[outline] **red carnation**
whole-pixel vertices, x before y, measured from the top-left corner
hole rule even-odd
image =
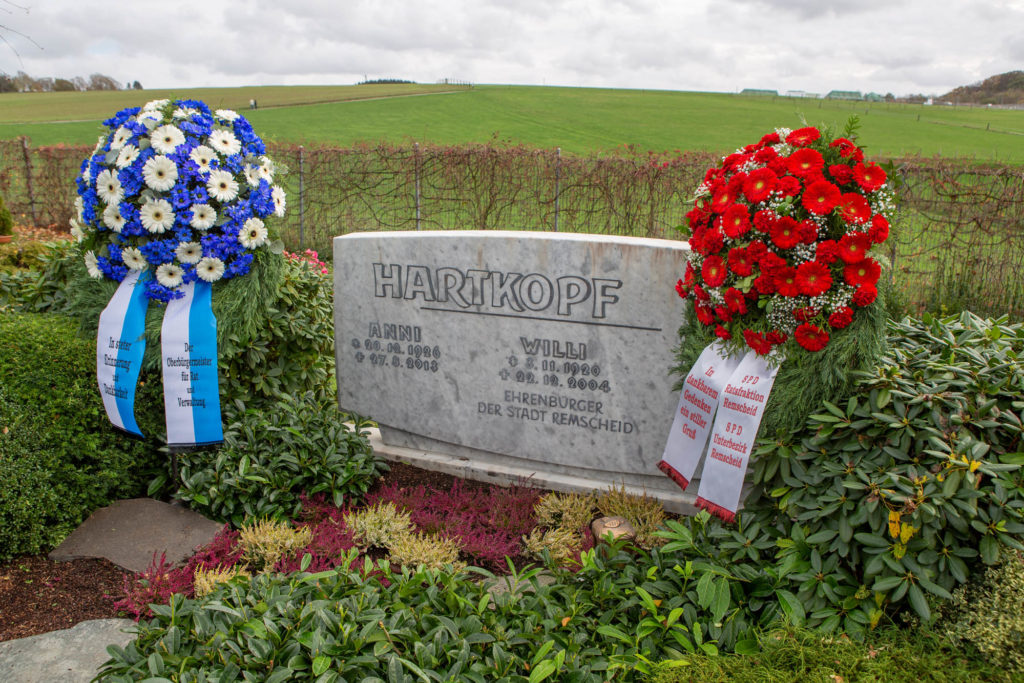
[[[818,296],[829,290],[833,283],[829,268],[825,264],[815,261],[809,261],[799,265],[796,270],[796,280],[800,293],[812,297]]]
[[[838,187],[824,180],[812,183],[805,189],[802,200],[803,206],[811,213],[818,215],[828,214],[836,207],[840,200],[842,195]]]
[[[727,185],[729,192],[738,198],[742,194],[743,186],[747,178],[747,174],[743,172],[736,172],[729,180]]]
[[[780,137],[777,132],[773,132],[764,135],[759,142],[759,144],[767,146],[768,145],[776,144],[781,141]]]
[[[751,155],[747,153],[733,153],[726,157],[723,162],[723,167],[727,172],[743,166],[749,159]]]
[[[839,205],[843,219],[847,222],[853,224],[862,224],[868,221],[871,215],[871,211],[870,206],[864,196],[858,193],[847,193],[843,194]]]
[[[848,165],[842,164],[833,164],[828,167],[829,174],[835,179],[836,183],[841,185],[849,183],[853,181],[853,171]]]
[[[744,195],[749,202],[754,204],[765,200],[774,189],[777,181],[776,175],[769,168],[762,168],[751,172],[747,176],[743,186],[743,191]]]
[[[745,277],[752,274],[754,261],[750,256],[747,250],[741,247],[735,247],[729,250],[727,259],[728,267],[730,271],[741,277]]]
[[[795,130],[788,134],[785,140],[789,144],[798,147],[804,147],[809,144],[820,138],[821,135],[819,129],[812,127],[807,127]]]
[[[800,241],[800,236],[797,223],[792,217],[786,216],[782,216],[773,224],[770,230],[771,239],[774,244],[781,249],[790,249],[797,245]]]
[[[702,266],[702,275],[705,282],[709,287],[717,287],[724,283],[728,271],[722,259],[716,255],[706,257]]]
[[[786,267],[779,270],[775,275],[775,283],[779,294],[783,296],[790,297],[796,296],[801,293],[797,280],[797,273],[796,268]]]
[[[750,230],[750,220],[748,210],[746,206],[741,204],[734,204],[722,213],[722,227],[725,234],[729,237],[736,239]]]
[[[817,244],[816,251],[816,260],[828,264],[833,263],[838,257],[838,244],[833,240],[823,240]]]
[[[812,244],[816,242],[818,237],[818,226],[813,221],[806,219],[799,223],[798,232],[801,242],[805,244]]]
[[[801,183],[795,176],[786,175],[779,178],[776,189],[779,192],[785,197],[795,196],[799,194],[801,190]]]
[[[867,164],[859,163],[853,167],[853,176],[860,187],[869,192],[874,192],[883,186],[887,180],[887,176],[884,170],[876,164],[872,163]]]
[[[696,206],[685,215],[688,225],[693,229],[695,229],[707,226],[710,220],[712,214],[702,207]]]
[[[831,314],[828,319],[829,325],[836,329],[841,329],[846,327],[852,322],[853,316],[853,310],[848,307],[842,307]]]
[[[799,322],[806,322],[817,316],[817,310],[810,306],[794,309],[793,314],[794,318]]]
[[[701,302],[707,301],[710,297],[705,289],[699,285],[695,284],[693,287],[693,291],[696,301]]]
[[[743,292],[733,287],[726,289],[724,296],[725,303],[730,313],[740,315],[747,313],[746,301]]]
[[[788,338],[785,333],[773,330],[769,332],[765,335],[766,340],[773,345],[778,345],[784,343]]]
[[[838,242],[838,255],[845,263],[849,264],[856,263],[866,258],[867,253],[871,246],[871,241],[867,234],[862,232],[852,232],[844,235]]]
[[[754,280],[753,286],[759,294],[766,295],[774,293],[776,290],[776,280],[771,274],[763,274]]]
[[[758,211],[754,214],[753,225],[756,230],[763,233],[769,233],[771,226],[778,217],[773,211],[763,209]]]
[[[753,157],[756,162],[763,164],[767,164],[779,156],[777,153],[772,147],[763,147],[756,152]]]
[[[724,323],[729,323],[732,319],[732,314],[727,307],[723,306],[718,306],[714,308],[715,314],[720,321]]]
[[[715,180],[721,176],[723,172],[721,168],[716,167],[714,168],[709,168],[706,172],[704,178],[704,183],[709,183]]]
[[[787,262],[775,253],[766,251],[759,259],[759,266],[762,272],[766,274],[775,275],[778,271],[787,266]]]
[[[870,258],[865,258],[859,262],[847,265],[844,269],[844,279],[850,284],[856,286],[867,284],[874,285],[879,279],[881,270],[879,264],[874,260]]]
[[[874,284],[864,284],[856,289],[852,297],[852,302],[859,307],[864,307],[869,305],[874,302],[877,297],[877,290]]]
[[[796,176],[803,178],[820,173],[824,166],[824,159],[819,151],[809,148],[803,148],[794,152],[788,157],[787,166],[789,172]]]
[[[695,312],[699,322],[704,325],[709,326],[714,323],[714,315],[710,309],[701,305],[695,305]]]
[[[759,239],[755,239],[747,246],[747,251],[751,259],[758,261],[767,253],[767,248],[764,242]]]
[[[749,347],[755,351],[758,355],[767,355],[771,350],[771,345],[762,334],[746,328],[743,333],[743,337]]]
[[[683,298],[687,297],[689,293],[689,289],[684,284],[682,279],[679,279],[676,284],[675,288],[679,296]]]
[[[845,158],[851,158],[856,162],[862,161],[863,157],[863,153],[854,143],[847,139],[843,138],[838,138],[828,145],[834,148],[839,147],[840,155]]]
[[[867,233],[871,241],[876,244],[884,242],[889,237],[889,222],[885,217],[879,214],[875,214],[872,218],[871,225]]]
[[[720,324],[716,326],[715,331],[715,335],[723,339],[728,340],[732,338],[731,333],[725,328]]]
[[[814,352],[822,350],[827,344],[829,340],[829,335],[822,329],[810,323],[803,323],[798,326],[794,332],[794,337],[800,346],[809,351]]]
[[[777,157],[768,162],[767,167],[778,176],[782,176],[788,172],[787,159],[786,157],[777,156]]]

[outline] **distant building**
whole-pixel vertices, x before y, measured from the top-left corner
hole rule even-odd
[[[864,99],[863,95],[858,91],[851,91],[831,90],[825,97],[825,99],[840,100],[855,100],[859,101]]]
[[[882,102],[886,100],[883,95],[874,92],[870,92],[863,96],[865,100],[871,102]]]
[[[778,96],[778,92],[776,90],[760,89],[744,88],[740,93],[740,95],[751,96]]]

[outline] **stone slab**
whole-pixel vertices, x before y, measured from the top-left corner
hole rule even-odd
[[[118,501],[96,511],[48,555],[51,560],[62,561],[84,558],[105,558],[125,569],[134,572],[143,571],[149,567],[155,556],[165,553],[168,562],[178,564],[190,557],[196,549],[211,542],[223,525],[184,507],[145,498]]]
[[[110,658],[105,648],[109,645],[124,647],[136,637],[132,634],[123,632],[136,625],[131,619],[101,619],[82,622],[72,628],[0,643],[0,681],[24,683],[86,683],[95,677],[104,663]]]
[[[596,483],[599,489],[621,481],[661,497],[681,493],[656,467],[663,452],[677,401],[670,372],[683,307],[672,286],[684,268],[687,246],[683,242],[610,236],[498,231],[426,231],[413,233],[356,233],[335,238],[335,334],[340,407],[378,420],[385,445],[457,457],[463,476],[477,479],[501,465],[538,481],[569,477]]]

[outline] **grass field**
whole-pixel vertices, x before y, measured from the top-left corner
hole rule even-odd
[[[578,154],[613,150],[630,143],[644,150],[729,150],[757,139],[770,128],[777,126],[798,127],[801,123],[842,125],[852,113],[861,117],[861,139],[870,154],[879,156],[938,155],[1024,163],[1024,112],[976,108],[814,100],[780,97],[744,97],[730,94],[522,86],[478,86],[458,91],[443,85],[388,85],[384,86],[308,86],[127,92],[11,94],[0,96],[0,139],[28,135],[34,144],[94,143],[100,120],[123,107],[166,96],[199,98],[216,107],[232,107],[244,112],[265,139],[283,142],[344,145],[366,141],[457,143],[482,142],[495,138]],[[258,111],[247,111],[250,97],[261,103]]]

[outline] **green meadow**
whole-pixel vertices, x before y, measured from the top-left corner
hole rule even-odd
[[[860,138],[872,156],[942,156],[1024,163],[1024,111],[959,107],[835,101],[781,97],[752,97],[729,94],[617,89],[484,85],[468,89],[442,85],[366,85],[227,88],[183,90],[12,94],[0,95],[0,140],[27,134],[34,145],[93,144],[99,131],[99,121],[121,108],[165,96],[202,99],[212,106],[233,108],[245,113],[265,140],[316,145],[350,145],[357,142],[427,143],[458,144],[498,140],[578,154],[612,152],[624,145],[655,151],[692,150],[728,151],[756,139],[775,126],[799,127],[803,122],[841,127],[852,114],[861,118]],[[251,97],[260,103],[257,111],[247,109]]]

